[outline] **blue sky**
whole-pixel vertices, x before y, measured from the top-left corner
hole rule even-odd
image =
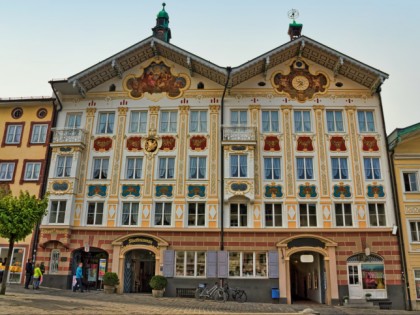
[[[169,14],[172,33],[172,43],[220,66],[237,66],[287,42],[288,12],[291,8],[299,9],[300,16],[297,21],[303,24],[303,34],[319,42],[389,74],[390,78],[382,85],[382,96],[388,134],[394,129],[420,122],[420,99],[416,100],[420,67],[417,57],[420,47],[420,1],[414,0],[324,0],[320,1],[306,0],[287,1],[273,0],[214,0],[210,1],[168,0],[166,10]],[[80,0],[64,1],[42,0],[34,1],[28,0],[14,1],[0,0],[0,72],[0,97],[51,96],[49,80],[71,76],[151,35],[151,29],[155,24],[156,15],[161,9],[162,1],[128,0],[122,1],[100,0]]]

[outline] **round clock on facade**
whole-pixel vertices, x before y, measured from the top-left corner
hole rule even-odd
[[[309,79],[304,76],[300,76],[300,75],[293,78],[292,83],[293,88],[294,88],[299,91],[303,91],[306,90],[309,86]]]

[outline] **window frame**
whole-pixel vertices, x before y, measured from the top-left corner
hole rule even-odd
[[[409,225],[409,229],[410,243],[420,243],[420,221],[418,220],[410,220],[408,221]],[[416,232],[416,240],[414,240],[413,236],[413,232],[412,225],[414,222],[416,229],[415,234]]]
[[[271,180],[269,181],[277,180],[281,180],[282,178],[282,166],[281,168],[282,157],[278,156],[264,156],[263,158],[264,176],[264,180]],[[273,163],[275,159],[277,160],[278,158],[279,162],[279,170],[278,168],[279,173],[279,177],[277,178],[275,178],[275,172],[274,163]],[[269,178],[265,175],[267,174],[266,171],[267,170],[266,165],[266,160],[270,160],[271,168],[270,173],[271,171],[271,178]]]
[[[262,133],[276,133],[280,132],[280,114],[278,110],[262,110],[261,115],[261,127]],[[276,126],[277,130],[272,130],[275,129],[271,127],[273,127],[273,113],[276,113],[277,115],[277,124]],[[268,128],[264,128],[264,123],[265,121],[263,119],[264,113],[268,113]]]
[[[170,134],[177,133],[178,117],[178,112],[173,110],[163,110],[160,112],[159,123],[159,132],[161,133]],[[168,115],[167,128],[163,128],[163,123],[162,119],[164,113],[168,113]],[[172,127],[175,125],[175,128]],[[172,120],[175,119],[175,121]]]
[[[48,224],[51,225],[65,224],[66,220],[65,215],[66,217],[67,200],[51,200],[50,205],[50,210],[48,214]],[[53,204],[57,203],[56,210],[57,211],[53,211]],[[62,222],[58,222],[60,217],[60,213],[62,216]],[[52,214],[55,213],[55,217],[53,221],[51,220],[52,218]]]
[[[37,160],[38,161],[32,160],[26,160],[24,164],[24,170],[22,175],[23,179],[23,181],[31,182],[35,182],[39,181],[41,177],[42,165],[43,164],[41,161]],[[34,174],[35,169],[34,167],[35,165],[39,165],[38,174],[37,178],[32,178],[32,177]],[[28,178],[27,176],[28,170],[28,165],[32,165],[31,177]]]
[[[17,160],[0,160],[0,176],[1,174],[2,163],[3,164],[9,165],[7,169],[7,173],[11,172],[9,170],[10,165],[13,165],[13,170],[11,176],[11,178],[6,178],[6,177],[3,179],[0,178],[0,182],[3,183],[14,183],[17,169],[18,162],[19,160],[15,159]]]
[[[22,145],[22,141],[24,133],[25,122],[6,122],[5,125],[4,134],[3,136],[2,147],[9,146],[15,146],[19,147]],[[8,139],[9,131],[9,127],[13,127],[13,126],[17,127],[18,126],[21,128],[19,142],[10,142],[6,139]],[[15,138],[16,133],[16,129],[15,127],[14,136]]]
[[[192,180],[205,180],[207,177],[207,156],[190,156],[189,159],[189,167],[188,178]],[[204,176],[202,177],[200,177],[200,170],[203,168],[200,168],[200,160],[201,160],[204,159],[204,166],[205,164],[204,171]],[[196,167],[195,169],[196,175],[194,178],[192,175],[192,169],[193,171],[192,164],[193,164],[191,160],[196,159]]]
[[[264,205],[264,226],[268,228],[280,228],[284,227],[283,222],[284,218],[283,211],[283,207],[282,203],[268,202],[267,201]],[[279,216],[276,212],[275,214],[276,208],[276,206],[280,206],[280,225],[276,225],[277,220],[275,219]],[[272,218],[271,223],[272,221],[272,225],[268,225],[267,222],[267,210],[271,210],[271,214]],[[269,206],[270,204],[271,208],[272,209],[267,209],[268,204]]]
[[[56,178],[66,178],[71,177],[72,166],[73,160],[73,156],[71,155],[57,155],[56,162],[56,166],[54,172],[56,173],[54,174]],[[59,165],[59,161],[60,159],[64,159],[62,174],[61,177],[58,173]],[[67,171],[69,171],[69,175],[67,177],[66,175]],[[66,164],[70,163],[70,165],[68,165]],[[67,161],[70,159],[70,162]]]
[[[299,180],[315,180],[314,158],[313,156],[296,156],[296,179]],[[303,167],[304,173],[304,178],[300,178],[299,175],[298,161],[299,159],[303,159],[304,163]],[[310,179],[308,176],[307,160],[309,160],[310,158],[312,165],[312,176]]]
[[[189,128],[189,132],[192,133],[208,133],[208,111],[206,110],[192,110],[190,111]],[[192,114],[196,112],[197,114],[198,119],[197,122],[197,130],[192,130],[193,123],[192,120],[193,116]],[[203,112],[204,114],[205,121],[202,120],[203,116]],[[204,128],[202,128],[204,122]]]
[[[249,211],[247,203],[239,201],[240,202],[233,202],[229,204],[229,227],[234,228],[245,228],[249,227],[249,223],[248,222],[249,216],[248,211]],[[233,211],[232,206],[237,206],[236,212],[237,220],[237,225],[233,225],[232,222],[232,213]],[[241,214],[241,206],[245,206],[245,214]],[[242,225],[242,221],[244,217],[245,219],[245,225]]]
[[[249,174],[248,165],[248,154],[238,154],[234,153],[236,154],[230,154],[229,159],[229,177],[232,178],[248,178],[248,172]],[[234,158],[237,157],[237,162],[238,172],[237,170],[238,176],[234,176],[232,166],[233,168],[233,158]],[[242,162],[245,161],[245,167],[246,167],[244,176],[240,174],[242,174],[242,166],[241,162]],[[241,161],[241,158],[242,156],[246,159]]]
[[[172,180],[175,179],[175,170],[176,172],[175,165],[175,157],[169,156],[161,156],[159,157],[158,158],[158,164],[159,162],[157,169],[157,179],[159,180],[168,179]],[[162,171],[161,164],[161,160],[165,160],[165,174],[162,178],[161,173],[161,169]],[[169,169],[170,171],[169,165],[169,161],[172,160],[173,160],[173,169],[172,167],[173,176],[171,177],[169,177]]]
[[[414,285],[416,289],[416,300],[420,300],[420,269],[413,268],[414,280]],[[419,282],[419,285],[417,285],[417,282]],[[418,275],[415,273],[418,272]]]
[[[417,193],[420,191],[419,188],[419,180],[418,171],[403,171],[402,174],[402,182],[403,188],[405,193]],[[407,179],[408,179],[409,190],[407,190],[407,182],[405,176],[406,175],[414,175],[415,179],[414,180],[415,189],[412,189],[413,182],[412,181],[409,176]]]
[[[246,110],[240,109],[236,109],[234,110],[230,110],[230,126],[233,127],[248,127],[248,111]],[[238,115],[238,122],[236,123],[234,123],[233,119],[234,113]],[[241,120],[242,113],[246,113],[245,114],[246,121],[245,122]]]
[[[344,133],[345,131],[344,118],[343,111],[341,110],[336,109],[332,109],[330,110],[326,110],[326,118],[327,132],[330,133]],[[339,129],[337,126],[337,121],[339,121],[336,116],[337,112],[341,114],[341,118],[342,130],[337,130]],[[332,113],[333,117],[333,122],[332,120],[333,127],[331,130],[328,118],[328,113]]]
[[[110,158],[108,157],[93,157],[92,162],[92,180],[101,180],[108,179],[109,171],[109,166]],[[99,174],[97,178],[95,176],[95,172],[96,168],[95,167],[96,163],[95,161],[97,160],[101,160],[99,170]],[[106,160],[108,163],[106,171],[106,176],[104,177],[102,176],[103,170],[104,172],[103,163]]]
[[[376,157],[374,156],[372,157],[368,156],[364,156],[363,159],[363,167],[365,175],[365,180],[368,181],[382,180],[383,179],[382,172],[381,161],[380,157]],[[373,160],[377,160],[378,161],[379,169],[379,173],[380,177],[378,179],[375,174],[375,170]],[[369,170],[371,173],[372,178],[368,178],[368,174],[366,166],[366,160],[370,160],[370,168]]]
[[[268,252],[262,251],[229,251],[228,256],[228,278],[268,278],[268,272],[269,268],[268,261]],[[252,274],[245,274],[244,268],[245,264],[244,259],[244,254],[248,255],[252,253]],[[261,266],[260,266],[264,271],[257,272],[257,255],[265,255],[265,264],[260,262]],[[239,261],[234,264],[231,264],[233,255],[239,255]],[[237,270],[239,266],[239,275],[235,274]],[[232,267],[236,269],[232,270]],[[246,262],[249,263],[249,260]]]
[[[142,110],[133,110],[131,111],[130,112],[130,118],[128,126],[128,133],[142,134],[146,134],[147,133],[148,115],[148,111]],[[137,121],[133,121],[133,114],[138,114],[138,118]],[[136,124],[137,127],[134,131],[133,124]],[[145,122],[142,118],[143,116],[143,119],[145,115]]]
[[[369,133],[376,132],[376,124],[375,119],[374,110],[368,110],[360,109],[362,110],[357,110],[357,118],[359,129],[358,129],[360,133]],[[368,113],[370,113],[372,114],[372,118],[373,130],[371,130],[369,129],[369,125],[366,114]],[[363,113],[364,119],[364,124],[362,127],[362,123],[360,119],[359,113]]]
[[[206,251],[175,251],[175,268],[174,277],[179,278],[206,278],[206,273],[207,255]],[[192,275],[188,274],[188,264],[189,266],[188,258],[189,254],[193,253],[194,255],[194,270]],[[204,255],[204,262],[198,262],[199,254]],[[204,265],[204,269],[201,275],[198,275],[198,269]],[[178,263],[179,262],[178,258],[182,258],[182,265],[180,269]],[[182,274],[178,274],[178,270],[182,270]]]
[[[83,117],[83,113],[79,112],[67,112],[66,115],[65,128],[68,129],[80,129],[81,127],[81,122]],[[73,121],[75,122],[74,126],[69,126],[70,116],[80,117],[80,123],[77,127],[77,118]]]
[[[32,122],[31,124],[31,128],[29,141],[28,145],[44,145],[48,142],[48,138],[49,124],[47,123]],[[38,138],[39,139],[42,134],[42,129],[45,128],[45,131],[44,138],[40,140],[42,141],[34,141],[34,137],[37,127],[39,127]]]
[[[299,227],[302,228],[311,228],[318,227],[318,220],[317,205],[314,203],[299,203]],[[307,225],[302,225],[302,218],[303,214],[306,218]],[[311,225],[311,218],[315,217],[315,225]],[[312,205],[315,212],[316,213],[312,214],[310,212]],[[302,206],[305,206],[305,213],[302,213]]]
[[[105,111],[103,112],[99,112],[98,115],[98,120],[97,125],[96,134],[107,135],[114,134],[115,124],[115,112],[109,111]],[[105,129],[104,132],[101,132],[101,117],[104,115],[106,115],[106,117],[104,129]],[[110,116],[114,117],[112,122],[110,122]],[[110,132],[108,130],[109,128],[112,129]]]
[[[121,226],[127,227],[138,226],[139,226],[140,212],[139,213],[140,207],[140,206],[139,202],[128,201],[124,201],[123,203],[122,201],[121,214]],[[125,208],[126,205],[129,205],[128,222],[128,224],[124,224],[124,218],[123,220]],[[137,216],[136,218],[136,222],[137,223],[133,224],[133,216]],[[137,205],[137,210],[133,209],[133,205]],[[134,212],[136,211],[137,213]]]
[[[173,209],[173,203],[171,202],[155,202],[154,207],[153,222],[153,226],[156,227],[172,227],[173,225],[173,213],[172,215]],[[158,205],[162,205],[162,213],[161,224],[156,224],[156,220],[157,208]],[[166,211],[169,211],[170,216],[170,220],[169,224],[164,224],[165,222],[165,217]],[[167,205],[169,209],[165,209]]]
[[[188,205],[187,222],[187,226],[190,227],[206,227],[206,203],[204,202],[189,202]],[[191,222],[190,217],[194,216],[194,224],[189,223]],[[203,208],[203,214],[199,213],[200,207],[202,206]],[[195,205],[194,209],[190,209],[192,205]],[[201,222],[200,218],[202,218],[202,225],[197,223]],[[191,213],[190,210],[194,210],[194,213]]]
[[[371,202],[373,203],[368,203],[368,210],[367,212],[369,216],[369,226],[372,227],[386,227],[387,225],[387,216],[386,212],[385,205],[384,203],[376,202],[375,203]],[[375,206],[375,215],[377,224],[375,225],[373,225],[371,218],[372,217],[371,213],[371,209],[370,206],[373,205]],[[378,211],[378,205],[382,205],[383,213],[384,214],[379,214]],[[380,223],[380,216],[383,216],[384,220],[385,218],[385,222],[382,226]]]
[[[299,134],[306,133],[312,133],[313,126],[312,125],[312,115],[311,110],[307,109],[300,109],[298,110],[293,110],[293,115],[294,133],[301,133]],[[309,123],[310,125],[309,130],[306,130],[304,116],[304,112],[308,112],[309,114]],[[296,123],[297,119],[296,114],[300,113],[298,114],[300,114],[300,123],[302,127],[302,130],[298,130],[298,127]]]
[[[143,156],[127,156],[126,159],[125,176],[124,178],[128,180],[142,179],[143,177]],[[134,160],[133,164],[134,168],[133,169],[133,173],[132,177],[129,177],[129,173],[128,175],[129,169],[129,164],[130,164],[129,160]],[[139,178],[137,175],[137,171],[140,170],[140,174]],[[137,167],[138,161],[140,161],[140,168]]]
[[[346,180],[350,180],[349,164],[348,161],[349,161],[348,157],[338,156],[331,156],[331,160],[330,158],[331,164],[331,177],[333,181],[337,181],[335,180],[341,181]],[[335,178],[334,171],[334,165],[333,160],[337,160],[338,162],[338,178]],[[343,178],[343,173],[342,160],[345,160],[347,176],[347,178]]]
[[[338,202],[334,204],[334,223],[335,227],[343,228],[352,227],[354,226],[354,220],[353,215],[352,204],[351,203],[341,202],[343,203]],[[337,206],[341,206],[341,209],[342,213],[340,214],[343,224],[344,225],[338,225],[337,223],[337,219],[339,215],[338,213],[337,215]],[[349,216],[351,221],[350,224],[348,224],[347,219]],[[346,213],[347,210],[351,211],[350,212],[350,216]],[[346,206],[348,206],[351,208],[346,208]]]
[[[89,202],[88,201],[86,226],[103,226],[104,222],[104,212],[105,204],[104,202],[96,201],[91,201],[93,202]],[[91,207],[91,205],[94,205],[93,214],[93,223],[89,223],[89,219]],[[98,205],[100,205],[102,206],[101,213],[98,212]],[[102,222],[98,223],[97,222],[99,214],[101,217]]]

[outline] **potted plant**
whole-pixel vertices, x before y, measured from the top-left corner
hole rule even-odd
[[[366,293],[365,296],[366,300],[370,300],[370,299],[372,295],[371,293]]]
[[[117,285],[119,284],[119,280],[118,275],[114,272],[106,272],[104,276],[103,275],[104,292],[108,294],[114,293]]]
[[[152,289],[152,295],[155,297],[163,297],[163,294],[167,285],[167,280],[164,276],[158,275],[156,275],[152,277],[149,283],[149,284]]]
[[[344,304],[348,304],[349,298],[349,296],[344,296],[343,298]]]

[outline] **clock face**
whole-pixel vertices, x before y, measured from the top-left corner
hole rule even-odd
[[[300,76],[300,75],[293,78],[292,83],[293,88],[294,88],[299,91],[303,91],[306,90],[309,86],[309,79],[304,76]]]

